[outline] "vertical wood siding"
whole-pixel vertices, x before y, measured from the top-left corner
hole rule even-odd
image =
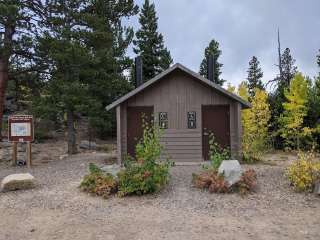
[[[176,70],[158,82],[143,91],[132,97],[126,102],[121,104],[121,143],[122,153],[125,154],[127,150],[126,135],[127,130],[126,127],[126,106],[154,106],[154,115],[157,122],[159,112],[168,112],[168,129],[166,130],[162,140],[166,148],[166,153],[170,155],[174,160],[195,161],[202,161],[202,146],[201,105],[223,105],[227,104],[230,105],[230,138],[232,155],[236,157],[240,151],[241,121],[240,111],[241,107],[239,103],[204,85],[194,78],[179,70]],[[187,129],[187,111],[196,111],[196,119],[197,129]]]

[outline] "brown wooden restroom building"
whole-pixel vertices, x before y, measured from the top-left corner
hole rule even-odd
[[[118,160],[120,162],[126,154],[134,156],[135,145],[142,135],[142,113],[149,119],[154,118],[155,122],[165,129],[161,141],[164,147],[164,155],[169,157],[172,161],[189,162],[196,162],[208,160],[208,153],[209,149],[208,136],[209,131],[213,132],[216,138],[217,142],[226,147],[230,147],[231,154],[233,158],[237,158],[241,151],[241,110],[245,108],[249,108],[250,104],[242,99],[238,96],[229,92],[223,88],[209,80],[210,76],[207,79],[192,71],[182,65],[177,63],[170,68],[148,81],[142,84],[135,89],[106,107],[107,111],[116,108],[117,124],[117,138]],[[213,71],[208,69],[209,73]]]

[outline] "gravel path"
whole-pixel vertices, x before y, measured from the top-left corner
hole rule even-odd
[[[259,188],[256,193],[243,197],[236,194],[213,194],[193,188],[191,184],[191,174],[200,170],[199,166],[178,166],[173,168],[171,173],[172,177],[170,183],[163,191],[158,194],[140,197],[131,197],[120,199],[116,197],[106,200],[96,197],[92,197],[79,191],[77,187],[83,176],[87,171],[89,162],[102,164],[106,155],[98,154],[84,154],[38,166],[30,171],[38,180],[39,186],[33,190],[5,193],[0,193],[0,240],[16,240],[20,239],[45,240],[55,239],[64,240],[77,239],[84,240],[91,239],[118,240],[158,239],[235,239],[239,240],[246,239],[320,239],[320,198],[310,194],[302,194],[294,193],[283,176],[284,166],[261,165],[245,166],[254,168],[257,172]],[[25,168],[11,168],[0,169],[0,179],[11,173],[28,171]]]

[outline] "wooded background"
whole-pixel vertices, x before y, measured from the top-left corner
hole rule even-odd
[[[68,153],[76,153],[76,123],[85,117],[88,121],[88,130],[94,137],[107,138],[114,136],[115,124],[114,112],[106,112],[104,107],[134,88],[135,84],[133,60],[127,54],[129,48],[133,45],[134,53],[141,56],[143,63],[143,80],[147,81],[169,67],[173,62],[169,49],[165,45],[163,36],[158,30],[158,21],[155,5],[146,0],[140,10],[133,0],[19,0],[0,0],[0,122],[6,123],[6,115],[21,111],[34,115],[38,122],[47,120],[53,122],[56,128],[64,128],[68,134]],[[259,60],[254,56],[249,60],[248,75],[246,80],[237,87],[228,84],[228,90],[238,94],[252,103],[253,108],[243,114],[244,136],[244,144],[257,143],[257,148],[262,145],[281,149],[319,146],[320,142],[319,132],[320,118],[320,76],[305,76],[299,72],[289,48],[281,49],[279,34],[278,36],[278,59],[274,59],[280,72],[272,79],[264,79]],[[212,39],[204,51],[203,60],[200,64],[199,73],[206,77],[207,73],[207,57],[212,54],[215,59],[214,82],[222,86],[227,80],[220,77],[224,67],[219,58],[222,53],[216,40]],[[135,33],[130,23],[130,18],[139,14],[140,29]],[[46,129],[36,128],[37,137],[45,135]],[[314,62],[320,67],[320,50]],[[264,129],[258,135],[253,133],[258,129]],[[129,24],[123,25],[124,19],[129,19]],[[266,120],[261,127],[262,116]]]

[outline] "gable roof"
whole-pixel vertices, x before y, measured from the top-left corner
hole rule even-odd
[[[125,95],[112,103],[106,107],[107,112],[108,111],[112,109],[145,89],[150,86],[162,79],[165,76],[177,69],[179,69],[188,74],[194,77],[207,86],[212,88],[223,94],[223,95],[241,103],[243,108],[250,108],[251,104],[243,99],[237,95],[232,93],[221,87],[221,86],[210,81],[199,74],[193,71],[178,63],[176,63],[171,67],[141,85]]]

